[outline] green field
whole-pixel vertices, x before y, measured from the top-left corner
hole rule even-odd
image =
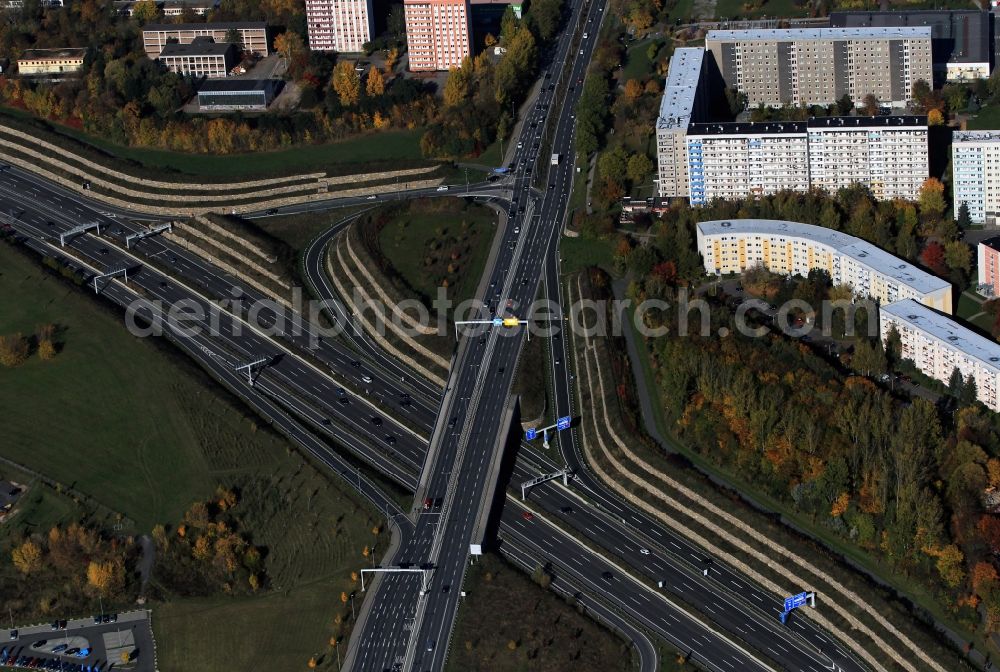
[[[561,672],[569,669],[575,672],[625,672],[633,669],[632,658],[626,643],[585,616],[567,607],[564,601],[554,594],[544,591],[529,578],[493,555],[485,555],[469,569],[464,587],[468,594],[460,610],[446,667],[449,672]]]
[[[967,126],[968,130],[991,130],[1000,128],[1000,105],[986,105],[979,110],[976,115],[968,119]]]
[[[333,669],[329,638],[350,632],[350,606],[340,603],[340,593],[355,588],[349,573],[370,562],[361,553],[366,544],[379,550],[389,539],[371,532],[378,522],[364,503],[334,477],[314,467],[280,437],[260,428],[185,359],[169,348],[129,336],[116,314],[5,245],[0,246],[0,288],[8,298],[0,315],[0,334],[34,332],[36,325],[55,321],[62,329],[63,350],[50,362],[34,356],[17,369],[0,368],[0,402],[5,408],[5,429],[0,454],[46,474],[133,518],[142,531],[159,522],[176,523],[192,502],[210,497],[219,483],[237,491],[239,528],[258,546],[264,547],[268,583],[258,596],[177,599],[157,583],[155,566],[150,593],[163,599],[151,603],[161,669],[212,672],[234,666],[284,670],[303,668],[311,653],[327,653],[320,668]],[[0,475],[33,485],[6,532],[35,531],[86,517],[100,523],[87,506],[38,483],[16,470],[0,466]],[[338,615],[344,620],[338,629],[333,622]]]
[[[585,237],[564,237],[560,240],[561,274],[568,274],[575,273],[589,266],[598,266],[612,273],[612,242],[608,240],[603,240]]]
[[[459,199],[434,200],[411,202],[407,211],[401,213],[381,229],[378,247],[395,270],[409,286],[422,295],[433,300],[443,279],[449,278],[448,296],[457,303],[473,296],[481,278],[496,229],[497,215],[493,210],[479,204],[467,204]],[[453,264],[455,270],[449,272],[448,267]]]
[[[659,38],[638,40],[630,44],[627,50],[625,63],[623,67],[621,82],[630,79],[644,80],[655,73],[655,63],[662,59],[666,59],[666,55],[669,51],[669,40]],[[649,45],[654,42],[660,43],[655,60],[650,60],[647,53]]]

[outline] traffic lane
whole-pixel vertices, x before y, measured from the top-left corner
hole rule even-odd
[[[581,586],[573,582],[566,576],[552,577],[548,588],[567,599],[573,599],[578,608],[591,617],[603,622],[633,646],[639,659],[639,672],[655,672],[660,669],[659,653],[649,636],[630,622],[583,590]],[[539,558],[531,553],[518,539],[518,535],[512,533],[510,538],[499,549],[500,554],[529,574],[540,564]]]
[[[654,581],[663,581],[663,590],[673,593],[728,632],[736,633],[761,651],[771,651],[781,659],[796,663],[804,669],[810,665],[828,666],[831,661],[821,654],[818,647],[780,623],[781,606],[774,600],[756,605],[740,598],[717,574],[713,566],[703,564],[706,555],[693,553],[682,559],[680,546],[672,541],[666,543],[674,548],[672,552],[621,527],[616,520],[579,505],[580,500],[553,482],[536,486],[528,498],[540,503],[582,537],[601,540],[604,547],[615,553],[620,562],[625,563],[639,575]],[[706,569],[710,572],[708,581],[702,574]],[[523,472],[518,476],[528,478]]]
[[[648,592],[647,587],[632,578],[617,566],[600,557],[587,553],[579,542],[569,537],[536,516],[529,520],[524,519],[524,510],[514,501],[512,506],[504,507],[501,529],[504,534],[512,530],[520,534],[527,544],[544,559],[554,574],[566,573],[590,591],[603,596],[614,603],[638,623],[692,654],[692,661],[706,665],[713,670],[768,670],[769,666],[755,655],[709,625],[670,602],[665,595]]]
[[[220,270],[196,256],[171,246],[159,237],[150,237],[139,243],[133,254],[143,254],[148,257],[158,256],[172,261],[173,267],[179,270],[203,290],[208,290],[219,296],[230,296],[235,286],[241,290],[237,295],[244,298],[246,303],[257,302],[266,297],[249,288],[233,282],[233,278],[222,275]],[[41,234],[57,240],[59,232],[68,230],[76,223],[40,202],[23,202],[20,195],[7,193],[8,198],[14,201],[15,205],[35,214],[26,220],[38,228]],[[310,352],[315,356],[333,350],[331,365],[339,365],[341,375],[349,371],[346,365],[355,361],[350,351],[337,348],[325,339],[320,350]],[[259,321],[264,329],[276,329],[279,324],[302,323],[289,313],[280,314],[267,308],[262,309],[258,306]],[[303,324],[302,335],[298,340],[292,338],[293,344],[308,350],[312,331],[307,324]],[[122,230],[123,234],[115,234],[123,240],[126,232],[135,232],[140,228],[128,222],[116,222],[110,226],[111,231]],[[418,401],[415,407],[432,417],[436,411],[436,407]],[[400,394],[404,391],[390,378],[382,381],[386,388]],[[82,234],[72,240],[88,239],[89,234]],[[102,245],[97,249],[108,249],[106,245]],[[60,225],[50,226],[49,221]]]

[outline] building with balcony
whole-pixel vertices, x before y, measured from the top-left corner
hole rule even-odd
[[[978,289],[980,293],[990,297],[1000,297],[1000,237],[994,237],[979,242],[977,246],[977,257]]]
[[[735,219],[723,221],[708,221],[697,224],[697,245],[706,273],[713,275],[745,272],[749,268],[762,266],[777,274],[807,276],[812,269],[821,269],[828,273],[835,284],[845,284],[851,286],[856,296],[875,300],[884,305],[905,299],[912,299],[949,314],[952,310],[952,287],[949,283],[910,264],[861,239],[820,226],[779,220]]]
[[[373,19],[372,0],[305,0],[309,49],[316,51],[331,51],[351,53],[359,53],[363,51],[363,45],[372,39],[373,27]]]
[[[761,104],[766,106],[832,104],[845,95],[858,103],[871,94],[883,105],[903,106],[911,100],[913,84],[922,79],[930,85],[933,80],[931,39],[932,31],[929,26],[906,27],[713,30],[706,34],[706,49],[713,57],[727,86],[744,92],[751,107]]]
[[[963,203],[967,206],[973,223],[992,225],[1000,225],[1000,131],[954,131],[952,138],[952,178],[954,217],[958,219],[959,209]]]
[[[269,53],[267,26],[265,22],[225,22],[220,23],[155,24],[148,24],[143,29],[143,42],[146,55],[151,59],[157,59],[165,46],[170,43],[189,44],[199,37],[207,37],[218,43],[224,43],[232,30],[239,36],[240,42],[236,47],[241,51],[249,51],[265,58]]]
[[[902,358],[911,360],[921,372],[947,384],[956,367],[965,378],[972,376],[976,383],[978,399],[993,411],[1000,411],[1000,400],[996,394],[1000,380],[1000,344],[977,334],[913,299],[906,299],[880,308],[880,332],[884,341],[894,326],[900,337]]]
[[[706,88],[702,84],[706,62],[704,48],[677,48],[671,58],[656,125],[658,168],[658,195],[662,197],[689,197],[687,133],[690,123],[703,120],[707,103]]]
[[[933,73],[938,83],[946,81],[964,81],[989,77],[995,62],[993,42],[994,19],[991,12],[972,9],[943,9],[939,10],[840,11],[830,13],[830,26],[836,28],[876,28],[929,27],[931,31],[931,52]]]
[[[410,71],[441,71],[460,66],[463,59],[471,54],[470,0],[404,0],[404,11],[406,27],[409,65]]]

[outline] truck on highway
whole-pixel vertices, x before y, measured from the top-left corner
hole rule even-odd
[[[551,166],[555,166],[559,165],[560,161],[560,154],[556,153],[554,153],[551,157]]]

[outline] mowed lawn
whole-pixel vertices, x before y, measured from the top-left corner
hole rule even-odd
[[[456,304],[473,296],[481,278],[496,229],[497,215],[493,210],[479,204],[468,204],[457,211],[424,211],[420,201],[411,204],[409,210],[401,214],[383,228],[380,234],[379,243],[382,253],[408,285],[433,301],[443,278],[450,277],[448,295]],[[447,271],[450,264],[455,264],[455,272]],[[451,252],[460,251],[457,258],[453,260]],[[432,200],[428,207],[436,207]]]
[[[215,486],[202,450],[204,445],[238,441],[250,424],[188,376],[183,375],[153,344],[130,336],[117,314],[83,296],[84,289],[76,288],[44,272],[42,268],[5,245],[0,245],[0,290],[4,298],[0,319],[0,334],[34,334],[40,324],[55,323],[61,332],[62,350],[52,361],[43,361],[34,355],[23,365],[13,369],[0,368],[0,406],[4,413],[4,439],[0,444],[0,454],[76,488],[136,521],[139,531],[149,530],[156,522],[176,520],[193,501],[211,493]]]
[[[53,361],[41,361],[35,354],[18,369],[0,368],[0,400],[5,418],[0,453],[70,485],[135,519],[143,531],[160,522],[176,525],[193,501],[208,499],[220,483],[238,492],[240,531],[264,549],[267,582],[260,594],[244,597],[179,598],[159,589],[154,568],[151,593],[165,597],[151,602],[160,669],[213,672],[223,669],[303,670],[311,654],[325,655],[320,669],[335,669],[335,652],[329,645],[330,636],[349,634],[351,607],[340,602],[340,594],[358,588],[350,573],[372,562],[361,553],[369,545],[379,557],[389,536],[373,532],[381,521],[339,478],[317,467],[222,397],[219,388],[207,386],[191,365],[167,348],[129,336],[118,316],[5,245],[0,245],[0,288],[6,297],[0,316],[0,334],[33,332],[38,324],[56,322],[63,330],[64,349]],[[38,486],[12,522],[18,529],[40,529],[77,519],[82,513],[69,499]],[[0,473],[25,481],[24,475],[0,468]]]

